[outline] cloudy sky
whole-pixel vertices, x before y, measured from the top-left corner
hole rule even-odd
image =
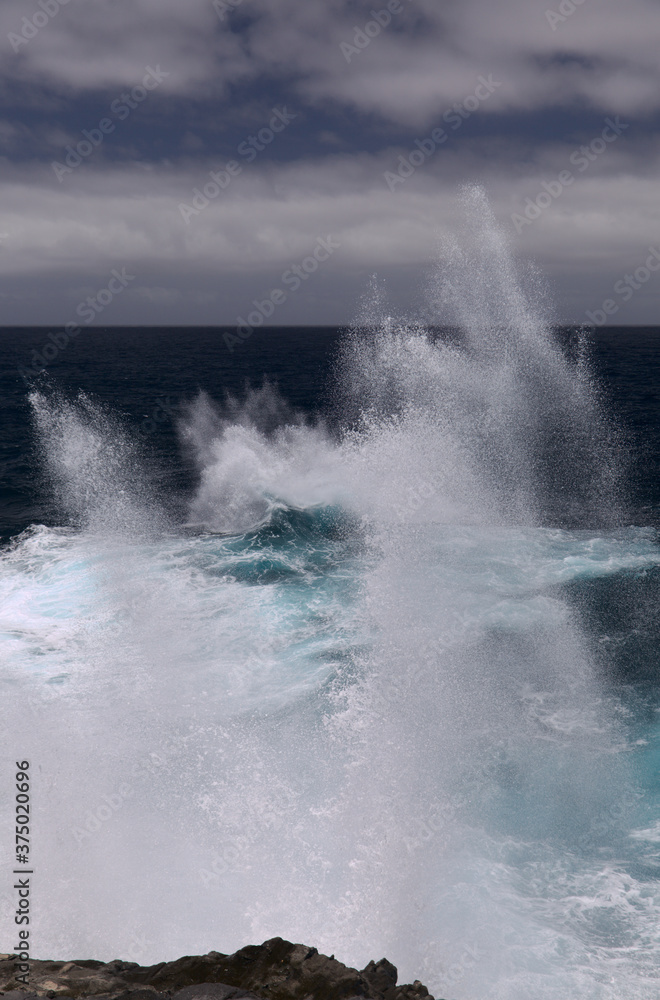
[[[76,318],[77,305],[113,281],[121,289],[94,321],[100,324],[233,324],[276,288],[300,286],[275,310],[271,323],[350,323],[373,272],[386,278],[395,308],[412,311],[439,240],[462,230],[461,184],[482,184],[516,254],[535,262],[548,279],[558,321],[579,322],[609,299],[609,323],[660,323],[660,274],[645,265],[660,262],[660,60],[660,2],[654,0],[396,0],[217,0],[1,0],[0,13],[1,174],[0,245],[2,325],[63,324]]]

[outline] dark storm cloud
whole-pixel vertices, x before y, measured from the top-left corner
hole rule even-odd
[[[501,3],[400,0],[375,4],[328,0],[120,0],[5,0],[0,10],[0,155],[3,159],[0,258],[5,323],[64,322],[71,307],[117,265],[131,266],[137,277],[106,322],[230,322],[320,237],[333,233],[342,246],[317,277],[282,309],[280,322],[344,322],[350,320],[361,284],[374,268],[388,274],[396,298],[408,305],[440,233],[460,227],[455,192],[466,179],[483,184],[516,250],[533,257],[548,274],[562,319],[579,319],[658,237],[658,220],[659,6],[654,2],[510,0]],[[622,322],[655,320],[653,281],[627,303]],[[285,129],[269,129],[276,112],[289,117]]]

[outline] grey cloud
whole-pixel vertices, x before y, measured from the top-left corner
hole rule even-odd
[[[14,176],[9,182],[13,210],[0,214],[0,229],[9,234],[1,257],[3,272],[24,288],[24,309],[36,286],[49,285],[51,275],[66,286],[78,285],[83,274],[99,278],[119,263],[130,265],[139,274],[155,274],[154,287],[176,289],[193,322],[231,323],[250,289],[257,295],[290,263],[306,255],[317,237],[331,232],[343,244],[323,279],[339,286],[347,273],[380,270],[423,276],[440,236],[460,228],[461,218],[456,195],[462,179],[478,173],[487,151],[474,141],[447,153],[441,167],[430,164],[393,195],[381,181],[390,156],[334,157],[308,164],[256,166],[185,225],[177,208],[206,177],[198,166],[163,173],[132,168],[91,172],[74,197],[42,184],[40,176]],[[649,211],[648,205],[660,205],[660,183],[651,170],[643,184],[629,172],[630,152],[623,149],[607,168],[596,164],[518,236],[511,222],[511,214],[521,210],[527,192],[533,196],[565,164],[572,147],[552,147],[547,158],[540,152],[525,174],[510,176],[509,150],[503,143],[498,150],[489,147],[491,170],[488,186],[493,206],[517,253],[532,257],[557,280],[565,268],[582,280],[565,309],[579,311],[603,282],[599,272],[617,275],[635,262],[658,234],[658,211]],[[153,322],[168,320],[163,298],[152,293]],[[138,281],[126,294],[123,309],[139,294],[149,299],[148,287]],[[631,306],[640,315],[651,306],[651,285]],[[305,294],[301,294],[297,308],[306,316]],[[190,300],[189,290],[197,293],[197,302]],[[203,293],[214,296],[211,307]]]
[[[42,10],[36,2],[28,6],[23,0],[5,0],[0,11],[0,39],[5,50],[3,74],[19,81],[48,83],[75,91],[136,84],[149,64],[159,64],[171,74],[164,89],[185,95],[212,87],[218,94],[227,80],[235,81],[255,71],[242,50],[240,39],[229,31],[218,31],[218,19],[209,0],[190,0],[184,5],[174,0],[124,0],[120,5],[98,0],[71,0],[24,44],[15,40],[24,31],[23,20]]]
[[[291,71],[298,72],[300,92],[311,99],[339,101],[358,110],[378,113],[399,123],[424,123],[437,113],[439,103],[456,101],[470,91],[477,74],[492,72],[505,84],[487,111],[573,105],[579,97],[596,108],[637,113],[657,108],[660,95],[656,40],[660,33],[660,7],[650,0],[631,0],[624,9],[617,0],[587,0],[554,32],[547,20],[548,1],[530,3],[508,0],[495,5],[479,0],[439,5],[432,0],[415,0],[385,28],[348,64],[339,47],[342,41],[351,41],[370,19],[370,11],[385,4],[365,4],[360,15],[345,2],[299,4],[296,0],[245,0],[260,15],[249,33],[251,57],[263,65],[275,68],[282,57]],[[423,32],[414,31],[419,16],[423,17]]]
[[[349,322],[361,289],[374,269],[388,276],[400,308],[410,307],[440,235],[461,228],[457,191],[463,181],[483,182],[517,253],[536,260],[556,289],[559,319],[576,320],[602,300],[620,275],[638,264],[660,230],[659,148],[655,137],[643,135],[645,116],[657,111],[660,95],[657,39],[660,34],[660,5],[650,0],[586,0],[553,29],[546,15],[554,0],[447,0],[402,0],[403,10],[348,62],[341,48],[387,1],[352,4],[342,0],[246,0],[222,21],[209,0],[70,0],[15,53],[7,36],[42,7],[26,0],[5,0],[0,8],[0,100],[15,107],[0,123],[2,169],[0,266],[4,323],[67,322],[76,303],[101,283],[114,266],[131,265],[138,277],[103,322],[233,323],[249,300],[274,284],[285,267],[306,254],[318,236],[333,232],[342,245],[327,267],[277,314],[280,322]],[[152,104],[172,99],[173,149],[137,161],[136,132],[120,132],[59,184],[48,162],[99,120],[110,96],[140,82],[148,64],[169,72]],[[293,96],[300,120],[272,147],[186,225],[179,210],[224,162],[207,151],[227,126],[248,134],[277,100],[272,91]],[[415,148],[411,133],[423,141],[453,103],[473,94],[480,74],[501,83],[478,107],[493,134],[487,140],[462,127],[418,169],[391,192],[383,177]],[[632,126],[600,154],[548,206],[516,232],[512,219],[568,166],[574,148],[597,137],[605,117],[619,115]],[[657,320],[654,278],[617,315],[622,322]],[[533,137],[548,110],[559,124],[553,142]],[[138,128],[146,127],[153,106],[146,101]],[[100,89],[99,115],[89,111]],[[507,132],[494,127],[506,112]],[[576,138],[564,137],[563,120]]]
[[[579,98],[596,108],[623,113],[645,113],[657,108],[660,97],[657,39],[660,35],[660,7],[650,0],[631,0],[624,6],[617,0],[587,0],[553,31],[546,16],[549,1],[506,0],[495,5],[478,0],[438,5],[434,0],[402,0],[403,11],[348,64],[339,47],[370,20],[370,11],[386,5],[366,3],[358,7],[339,0],[244,0],[239,13],[252,19],[240,33],[231,30],[233,14],[220,21],[209,0],[128,0],[116,6],[93,0],[72,0],[15,55],[6,39],[32,11],[22,0],[5,0],[0,13],[0,38],[5,38],[4,74],[19,81],[51,80],[61,86],[79,89],[129,85],[155,60],[172,72],[166,89],[183,95],[219,93],[226,84],[258,79],[262,74],[287,74],[303,97],[314,102],[337,102],[360,111],[376,113],[398,123],[429,122],[443,102],[454,102],[469,92],[478,73],[493,72],[504,85],[486,111],[569,105]]]

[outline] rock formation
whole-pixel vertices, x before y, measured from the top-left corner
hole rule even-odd
[[[355,1000],[433,1000],[425,986],[418,981],[410,985],[397,985],[397,969],[384,958],[377,962],[372,961],[361,971],[349,968],[332,957],[322,955],[314,948],[274,938],[259,946],[246,946],[230,956],[212,951],[206,955],[185,957],[147,967],[118,960],[107,963],[92,960],[58,961],[30,961],[29,987],[16,981],[15,958],[0,954],[0,1000],[27,1000],[45,997],[94,998],[98,1000]]]

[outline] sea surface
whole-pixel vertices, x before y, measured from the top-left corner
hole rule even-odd
[[[89,328],[56,355],[40,375],[24,376],[57,329],[0,329],[2,499],[0,565],[0,683],[2,714],[2,951],[14,947],[11,841],[12,761],[29,758],[33,775],[33,957],[155,962],[214,949],[225,953],[276,935],[311,945],[357,968],[387,955],[406,982],[419,978],[446,1000],[651,1000],[660,996],[660,712],[659,669],[660,497],[660,328],[560,329],[553,325],[501,252],[469,249],[435,286],[457,306],[451,330],[389,315],[376,296],[356,328],[263,328],[229,352],[222,328]]]

